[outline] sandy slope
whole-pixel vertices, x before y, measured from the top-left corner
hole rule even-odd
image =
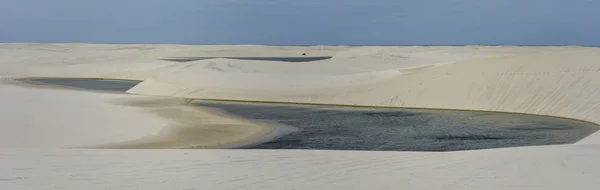
[[[573,118],[600,123],[600,77],[600,50],[596,48],[572,47],[291,47],[231,46],[126,45],[51,44],[2,44],[0,48],[0,77],[40,76],[103,77],[146,80],[129,92],[140,94],[179,97],[387,106],[488,110],[540,114]],[[0,187],[11,189],[124,189],[432,189],[599,189],[600,134],[594,134],[575,145],[532,147],[437,153],[391,152],[244,150],[93,150],[71,149],[0,149]],[[1,85],[1,140],[11,139],[21,143],[28,142],[18,137],[32,135],[43,139],[43,134],[12,128],[15,122],[36,123],[35,130],[56,134],[54,129],[78,132],[85,137],[72,143],[100,142],[91,139],[124,133],[131,137],[151,134],[160,121],[191,125],[199,123],[203,126],[218,126],[252,125],[244,122],[187,109],[169,101],[70,91],[26,89]],[[218,59],[179,64],[157,60],[162,57],[195,56],[297,56],[298,52],[307,52],[311,55],[334,55],[334,59],[308,63],[290,63]],[[260,134],[260,126],[253,125],[258,130],[240,131],[239,126],[225,133],[208,134],[209,141],[244,134]],[[92,132],[74,130],[74,122],[66,122],[65,115],[85,119]],[[101,122],[118,124],[107,130],[99,130]],[[166,137],[172,138],[189,132],[175,130]],[[88,111],[87,113],[67,108],[65,104]],[[115,126],[125,123],[136,132]],[[141,130],[146,121],[155,128]],[[52,129],[41,128],[42,124],[52,124]],[[42,118],[38,121],[29,121],[30,117]],[[48,144],[66,141],[59,139]],[[13,135],[4,135],[5,130]],[[214,134],[227,134],[220,137]]]
[[[458,109],[498,111],[537,114],[571,118],[600,123],[600,92],[600,64],[596,64],[600,57],[600,48],[558,48],[536,53],[523,53],[516,55],[458,61],[450,64],[443,64],[405,71],[401,65],[395,70],[345,75],[314,76],[309,74],[298,74],[250,73],[228,72],[219,75],[205,72],[200,64],[158,73],[132,89],[128,92],[139,94],[173,96],[188,98],[197,98],[260,101],[295,102],[333,104]],[[346,64],[366,64],[359,62],[345,62]],[[193,73],[203,73],[193,78]],[[328,60],[334,62],[338,60]]]
[[[0,152],[0,185],[7,189],[250,189],[275,189],[318,190],[341,189],[420,189],[426,190],[449,189],[524,190],[597,189],[600,183],[597,179],[600,174],[598,160],[600,153],[598,145],[578,146],[556,146],[502,149],[477,151],[440,153],[383,152],[333,151],[300,151],[288,150],[266,151],[236,150],[56,150],[38,150],[5,149]]]
[[[156,134],[168,123],[163,120],[145,115],[142,110],[131,108],[115,106],[105,103],[110,99],[128,96],[126,95],[102,94],[83,92],[75,92],[59,90],[24,88],[10,85],[0,85],[0,116],[0,147],[8,147],[12,148],[19,147],[35,148],[46,147],[83,147],[102,143],[126,141]]]
[[[97,93],[71,90],[46,89],[0,84],[0,148],[80,148],[84,147],[101,148],[181,148],[204,147],[225,147],[245,142],[264,135],[270,133],[271,127],[252,123],[214,114],[208,111],[182,105],[179,99],[141,97],[132,95],[120,94]]]

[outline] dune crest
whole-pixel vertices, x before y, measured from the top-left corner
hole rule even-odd
[[[328,104],[395,107],[438,108],[495,111],[535,114],[570,118],[599,123],[600,103],[600,65],[596,64],[600,57],[600,50],[596,48],[555,48],[547,47],[509,54],[493,53],[484,58],[480,55],[446,64],[442,62],[420,64],[422,68],[409,70],[405,73],[388,70],[342,75],[333,74],[316,76],[306,73],[287,74],[282,70],[279,75],[273,70],[268,73],[244,72],[220,72],[216,74],[200,69],[205,65],[199,64],[175,70],[160,72],[129,90],[130,93],[149,95],[172,96],[184,98],[282,102]],[[341,70],[345,69],[340,65],[359,66],[370,64],[364,56],[358,55],[353,63],[345,59],[333,59],[320,62],[325,65],[336,65]],[[509,52],[527,47],[492,47]],[[268,70],[269,65],[256,64],[254,68]],[[376,47],[375,55],[385,52]],[[448,47],[452,49],[463,49],[468,47]],[[396,65],[397,69],[402,72],[402,65]],[[387,64],[395,64],[392,60]]]

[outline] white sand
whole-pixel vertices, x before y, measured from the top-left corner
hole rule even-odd
[[[442,153],[382,152],[336,151],[293,151],[279,150],[275,151],[223,150],[57,150],[50,149],[38,150],[5,149],[0,152],[0,185],[5,189],[253,189],[290,189],[305,190],[356,189],[392,189],[461,190],[465,189],[518,190],[540,189],[538,190],[585,189],[594,190],[598,188],[600,145],[583,146],[557,146]]]
[[[129,107],[111,105],[106,102],[112,99],[125,97],[128,95],[105,94],[85,92],[17,87],[10,85],[0,85],[0,143],[0,147],[19,148],[53,148],[82,147],[106,143],[127,141],[157,134],[161,129],[168,124],[165,120],[151,117],[142,110]]]
[[[123,45],[54,44],[6,44],[0,46],[0,76],[5,77],[43,76],[100,77],[146,80],[128,92],[137,94],[176,97],[361,105],[486,110],[538,114],[571,118],[600,123],[600,49],[579,47],[289,47],[239,46]],[[245,150],[76,150],[54,149],[0,149],[0,186],[10,189],[90,189],[237,189],[545,189],[599,189],[600,135],[594,134],[576,144],[570,145],[497,149],[440,153],[389,152]],[[56,129],[72,129],[78,123],[45,117],[48,112],[69,113],[97,122],[116,122],[124,116],[135,115],[124,120],[137,130],[146,122],[156,127],[168,117],[159,119],[140,113],[151,108],[126,107],[111,95],[76,92],[32,91],[46,96],[28,95],[31,91],[2,85],[0,96],[13,99],[2,101],[1,130],[19,131],[5,128],[19,122],[33,122],[25,118],[38,118],[37,131],[45,131],[39,125],[49,123]],[[307,63],[293,63],[220,59],[178,63],[156,60],[160,58],[184,56],[295,56],[302,51],[315,56],[336,55],[333,59]],[[115,126],[112,132],[81,133],[91,139],[113,133],[143,136],[151,134],[153,130],[145,129],[134,133]],[[89,107],[89,116],[62,106],[68,104],[77,107]],[[28,135],[21,132],[1,136],[19,140]],[[212,121],[212,115],[186,121]],[[87,140],[70,141],[66,144],[103,142]],[[86,125],[94,130],[104,126]],[[34,136],[43,137],[41,133],[35,132]]]
[[[248,122],[233,118],[217,115],[210,112],[182,105],[180,100],[173,99],[142,97],[132,95],[120,94],[97,93],[71,90],[43,89],[4,84],[0,84],[0,148],[163,148],[226,147],[243,143],[271,132],[271,127]]]
[[[178,64],[175,62],[159,60],[171,57],[233,56],[257,57],[272,56],[274,52],[276,56],[300,56],[304,52],[311,56],[323,56],[332,55],[347,47],[313,47],[309,49],[302,47],[275,47],[246,45],[240,46],[197,46],[175,45],[114,45],[92,44],[0,44],[0,76],[22,77],[27,76],[50,77],[98,77],[122,79],[133,79],[142,80],[155,73],[155,69],[158,68]]]
[[[497,111],[536,114],[570,118],[600,123],[600,73],[600,48],[532,48],[524,53],[500,56],[497,54],[481,52],[491,58],[482,59],[482,54],[471,60],[460,60],[450,64],[451,59],[436,63],[420,64],[437,66],[406,70],[403,63],[395,65],[396,69],[382,71],[352,74],[336,74],[316,76],[310,73],[283,74],[272,71],[267,73],[229,72],[208,71],[201,63],[178,69],[166,70],[146,80],[129,91],[136,94],[170,96],[193,98],[310,103],[381,106],[459,109]],[[371,64],[370,62],[350,61],[340,62],[336,59],[329,60],[330,69],[344,70],[343,64],[352,65]],[[430,57],[436,57],[437,53],[431,53]],[[449,48],[447,53],[452,53],[453,48]],[[255,64],[260,71],[260,64]]]

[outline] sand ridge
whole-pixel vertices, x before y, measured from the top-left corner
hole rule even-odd
[[[336,74],[317,79],[309,74],[299,74],[289,77],[258,73],[226,73],[223,78],[208,76],[202,80],[193,80],[186,72],[193,72],[193,67],[162,72],[144,81],[128,92],[136,94],[176,96],[183,98],[286,102],[374,106],[430,108],[476,110],[535,114],[570,118],[599,123],[600,101],[597,95],[600,89],[600,65],[596,64],[600,57],[600,48],[570,48],[565,47],[530,53],[524,53],[480,59],[466,60],[424,68],[410,73],[395,75],[363,85],[358,83],[336,81]],[[344,62],[348,65],[367,64],[360,62]],[[293,86],[308,86],[313,88],[293,88]],[[270,83],[269,78],[277,79],[275,83]],[[243,81],[243,85],[237,86],[236,81]],[[329,84],[332,88],[324,88],[323,84]],[[384,75],[375,74],[371,77],[376,78]],[[287,83],[292,88],[283,88]],[[357,78],[358,82],[366,80]],[[262,77],[266,80],[257,80]]]

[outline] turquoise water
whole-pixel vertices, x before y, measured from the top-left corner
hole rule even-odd
[[[595,132],[599,129],[596,125],[585,122],[551,117],[504,113],[468,111],[388,108],[359,108],[328,106],[305,106],[278,104],[266,104],[196,101],[193,105],[217,110],[239,117],[260,122],[281,124],[297,128],[296,132],[281,136],[269,142],[242,147],[246,149],[303,149],[348,150],[405,151],[452,151],[509,147],[573,143]],[[140,82],[134,81],[100,80],[78,79],[53,79],[30,79],[30,81],[46,84],[79,88],[84,89],[123,92]]]

